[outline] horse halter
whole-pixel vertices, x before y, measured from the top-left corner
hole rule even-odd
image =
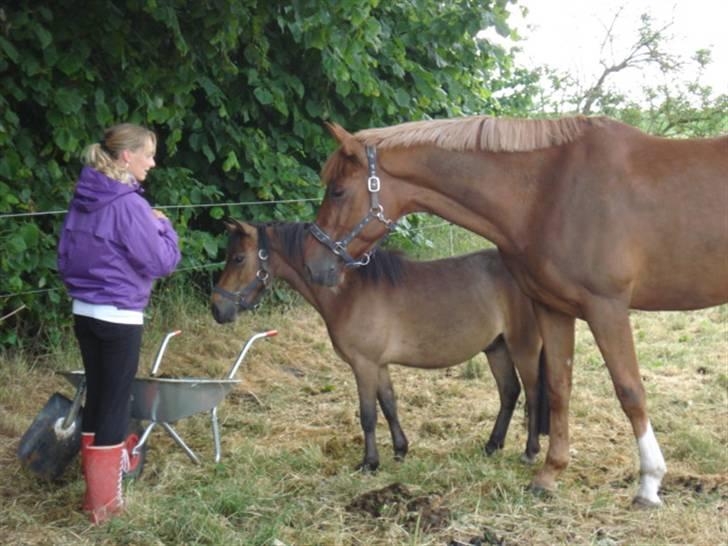
[[[371,221],[378,220],[386,226],[388,231],[394,230],[397,223],[385,217],[383,207],[379,202],[379,192],[382,184],[376,173],[376,148],[372,146],[366,146],[369,175],[367,179],[367,186],[370,197],[370,208],[367,215],[342,239],[335,241],[314,223],[310,225],[309,229],[314,238],[342,259],[347,267],[353,268],[367,265],[374,250],[364,253],[359,260],[355,260],[347,251],[347,247]]]
[[[235,292],[231,292],[216,286],[212,289],[213,293],[217,293],[228,300],[232,300],[237,305],[239,310],[248,311],[256,308],[265,289],[270,285],[271,277],[268,268],[268,261],[269,255],[267,241],[267,237],[264,226],[258,226],[258,250],[257,254],[259,266],[254,280],[249,283],[243,288]],[[249,303],[246,298],[258,287],[261,287],[254,301]]]

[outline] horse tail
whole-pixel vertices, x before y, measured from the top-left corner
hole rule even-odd
[[[539,360],[537,407],[538,433],[542,435],[549,435],[550,425],[550,406],[547,379],[546,376],[546,365],[544,348],[542,348],[540,353]]]

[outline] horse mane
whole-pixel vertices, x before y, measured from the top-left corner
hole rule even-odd
[[[359,275],[364,282],[376,284],[385,280],[395,287],[403,279],[405,261],[401,252],[397,251],[390,251],[378,248],[372,255],[370,262],[366,266],[358,267],[353,273]],[[279,240],[284,253],[289,259],[297,261],[303,259],[303,245],[304,239],[308,232],[309,223],[295,222],[275,222],[262,225],[272,227],[276,236]]]
[[[391,286],[397,286],[403,279],[405,272],[405,266],[407,262],[404,258],[404,254],[400,251],[393,251],[387,250],[377,247],[371,256],[370,262],[365,266],[357,268],[355,273],[359,275],[365,282],[376,284],[385,279]]]
[[[497,118],[485,115],[458,118],[415,121],[386,127],[365,129],[354,134],[355,138],[364,144],[381,148],[411,147],[416,145],[429,144],[446,150],[459,151],[521,152],[561,145],[575,140],[589,127],[603,125],[610,120],[605,117],[587,117],[581,115],[556,119],[529,119]]]

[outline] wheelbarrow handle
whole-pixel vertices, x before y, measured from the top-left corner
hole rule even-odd
[[[277,335],[278,331],[274,329],[254,334],[248,339],[227,376],[227,379],[233,379],[237,372],[239,367],[253,343],[259,339],[267,337],[271,337]]]
[[[155,376],[157,373],[164,353],[171,338],[176,336],[182,333],[181,330],[178,330],[167,333],[161,344],[156,356],[154,363],[151,370],[151,376]]]

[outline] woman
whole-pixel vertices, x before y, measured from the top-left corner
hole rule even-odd
[[[86,487],[84,506],[94,524],[106,521],[122,509],[121,480],[124,460],[129,460],[123,442],[128,426],[130,389],[137,371],[143,328],[143,312],[149,300],[153,280],[172,273],[180,259],[177,236],[170,222],[162,212],[152,209],[142,195],[141,184],[155,164],[156,136],[152,131],[137,125],[125,123],[108,128],[100,142],[90,145],[84,152],[85,165],[82,170],[63,226],[58,251],[58,269],[73,301],[74,331],[79,344],[85,370],[87,389],[82,421],[82,464]]]

